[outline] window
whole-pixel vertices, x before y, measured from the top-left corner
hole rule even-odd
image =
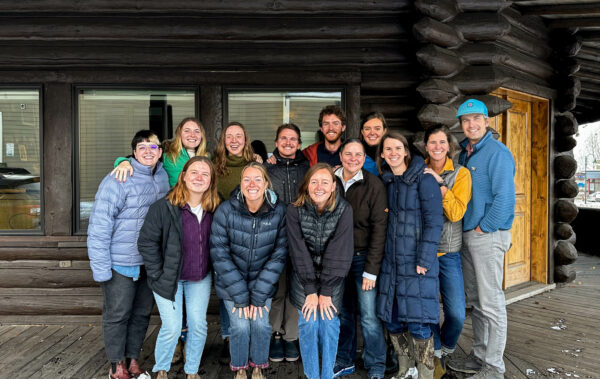
[[[40,148],[40,93],[38,89],[0,89],[0,231],[41,231],[41,219],[42,221],[40,182],[41,171]]]
[[[320,92],[296,91],[292,92],[280,91],[268,91],[230,90],[227,95],[228,122],[237,121],[242,123],[248,130],[251,140],[260,140],[265,143],[268,152],[272,152],[274,148],[275,133],[279,125],[286,123],[294,123],[301,129],[302,147],[306,147],[318,140],[318,117],[322,108],[328,105],[342,105],[342,91],[324,91]]]
[[[196,91],[192,89],[188,90],[132,90],[110,89],[78,89],[77,94],[79,142],[78,147],[78,208],[79,220],[76,232],[86,233],[96,191],[101,181],[112,170],[116,158],[128,156],[132,153],[130,144],[135,132],[144,129],[151,129],[158,135],[161,141],[172,137],[173,130],[182,118],[196,115]]]

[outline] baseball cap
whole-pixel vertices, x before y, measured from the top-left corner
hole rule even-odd
[[[463,103],[459,106],[456,117],[458,118],[463,115],[472,114],[482,114],[486,117],[488,117],[488,111],[486,105],[482,102],[478,100],[474,99],[468,99]]]

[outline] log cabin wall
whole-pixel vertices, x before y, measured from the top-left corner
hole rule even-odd
[[[392,128],[413,132],[419,103],[413,95],[419,76],[412,40],[413,6],[411,1],[253,1],[249,2],[128,0],[116,2],[93,0],[84,2],[65,0],[35,1],[13,3],[0,2],[0,86],[36,85],[41,87],[43,144],[42,148],[43,228],[41,235],[0,235],[0,316],[73,315],[77,317],[100,315],[102,300],[97,284],[91,280],[84,236],[74,234],[74,182],[76,141],[75,124],[76,105],[74,91],[78,85],[130,88],[182,85],[197,87],[199,100],[198,115],[205,125],[210,143],[215,147],[224,119],[224,89],[228,87],[261,88],[342,88],[349,119],[349,134],[357,136],[361,113],[377,110],[385,113]]]

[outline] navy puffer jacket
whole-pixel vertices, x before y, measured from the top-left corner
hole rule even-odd
[[[389,213],[385,252],[379,277],[377,307],[377,315],[384,321],[390,322],[439,323],[439,293],[437,249],[443,226],[443,216],[441,192],[438,184],[432,175],[422,173],[426,166],[424,160],[416,155],[403,175],[395,176],[391,171],[385,171],[382,176],[383,181],[387,188]],[[417,264],[429,271],[424,275],[418,275],[416,271]],[[392,320],[394,298],[397,303],[397,318]]]
[[[234,301],[235,307],[264,306],[267,300],[273,296],[276,290],[276,286],[287,259],[287,236],[285,219],[286,205],[278,201],[275,193],[267,189],[267,199],[256,214],[250,214],[238,187],[232,193],[230,199],[221,204],[214,214],[211,230],[210,245],[210,253],[215,273],[214,279],[217,296],[224,300]]]

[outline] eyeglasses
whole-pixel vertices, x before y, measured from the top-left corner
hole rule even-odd
[[[159,147],[158,145],[154,144],[149,144],[147,145],[143,144],[139,144],[136,146],[136,150],[143,151],[149,150],[154,151],[156,151]]]

